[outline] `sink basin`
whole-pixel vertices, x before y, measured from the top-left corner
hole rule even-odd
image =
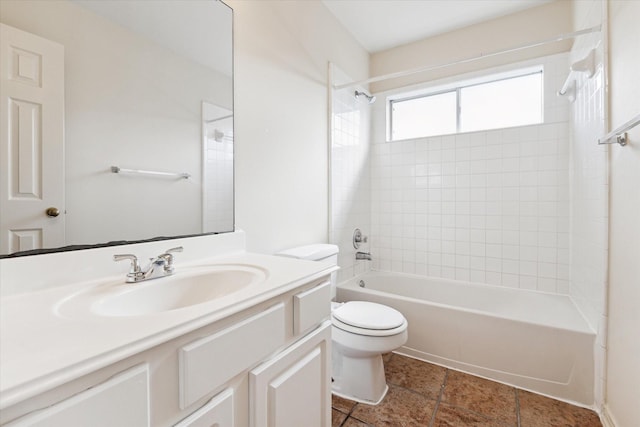
[[[246,265],[234,264],[197,267],[188,268],[176,271],[174,275],[137,283],[111,282],[93,287],[75,294],[61,302],[55,310],[64,317],[76,317],[81,313],[102,316],[136,316],[160,313],[189,307],[229,295],[264,281],[268,273],[262,268]]]

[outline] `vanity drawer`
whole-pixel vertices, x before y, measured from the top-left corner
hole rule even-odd
[[[233,427],[234,423],[233,402],[233,389],[227,389],[214,397],[201,408],[174,426],[175,427],[208,427],[212,426],[221,427]]]
[[[183,410],[249,367],[262,360],[284,344],[286,339],[285,330],[285,305],[280,303],[258,314],[248,318],[228,328],[207,337],[195,341],[182,347],[179,351],[180,397],[180,406]]]
[[[293,305],[294,319],[293,321],[294,335],[298,335],[318,325],[325,319],[329,317],[331,308],[330,304],[331,294],[330,282],[326,281],[310,289],[293,296]]]
[[[102,383],[98,384],[67,399],[39,411],[34,412],[8,424],[7,427],[25,427],[90,426],[101,427],[124,426],[150,426],[149,385],[149,367],[146,363],[127,370]]]

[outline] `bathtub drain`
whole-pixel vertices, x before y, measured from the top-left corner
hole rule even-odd
[[[359,286],[363,288],[365,287],[365,283],[364,280],[360,280],[358,284]]]

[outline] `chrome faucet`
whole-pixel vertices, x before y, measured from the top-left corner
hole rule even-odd
[[[368,252],[356,252],[356,260],[372,260],[371,254]]]
[[[126,283],[133,283],[168,276],[173,274],[175,269],[173,263],[174,259],[173,252],[183,252],[183,247],[179,246],[168,250],[154,258],[151,258],[149,264],[146,268],[141,269],[137,257],[132,254],[118,254],[113,257],[114,261],[129,260],[131,261],[131,266],[130,270],[127,274],[126,279]]]

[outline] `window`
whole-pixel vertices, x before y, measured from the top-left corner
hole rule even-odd
[[[390,140],[394,141],[406,139],[518,126],[541,123],[543,119],[543,77],[541,69],[536,71],[505,78],[489,80],[479,83],[463,85],[443,91],[410,97],[390,100]]]

